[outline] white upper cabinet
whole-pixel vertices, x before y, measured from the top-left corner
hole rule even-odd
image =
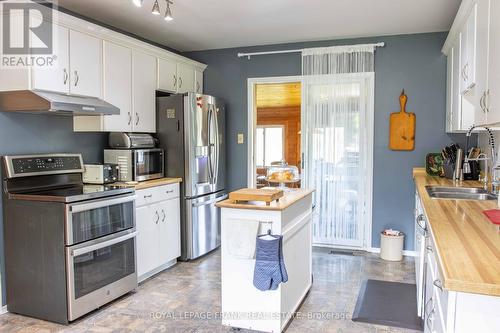
[[[132,132],[132,124],[133,120],[132,111],[132,51],[128,48],[109,42],[104,42],[104,74],[103,78],[104,86],[103,96],[104,100],[120,109],[120,114],[104,116],[103,121],[104,130],[114,132],[124,131],[126,129]]]
[[[476,58],[476,33],[477,11],[477,4],[475,4],[470,12],[462,29],[460,47],[461,45],[461,72],[460,91],[463,93],[469,90],[475,84]]]
[[[177,85],[177,89],[178,93],[193,92],[194,92],[195,79],[194,76],[195,76],[194,69],[191,67],[183,64],[179,64],[177,67],[178,80]]]
[[[483,99],[483,103],[488,111],[488,123],[492,124],[496,124],[500,123],[500,1],[496,0],[490,0],[490,16],[489,39],[489,53],[488,76],[488,88]]]
[[[75,95],[90,96],[100,98],[102,87],[102,40],[80,32],[70,30],[70,65],[71,69],[70,76],[70,93]]]
[[[157,60],[155,57],[148,54],[137,51],[133,51],[132,58],[132,89],[133,111],[133,131],[138,132],[150,132],[154,133],[156,130],[156,95],[155,93],[157,85]]]
[[[33,67],[31,71],[32,79],[32,89],[44,90],[68,94],[69,92],[70,81],[69,40],[69,29],[59,26],[55,26],[54,37],[54,53],[56,56],[56,60],[53,67]]]
[[[159,58],[158,61],[158,90],[169,92],[173,92],[173,93],[177,92],[177,63],[173,61],[165,59]]]
[[[500,1],[494,0],[464,0],[461,6],[443,49],[448,58],[447,118],[446,128],[448,132],[462,132],[468,130],[473,125],[480,125],[494,127],[500,123],[500,7]]]
[[[203,92],[203,72],[199,70],[196,70],[195,73],[195,88],[194,92],[197,93],[202,94]]]

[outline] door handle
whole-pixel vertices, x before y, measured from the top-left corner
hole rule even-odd
[[[75,77],[75,81],[74,86],[76,87],[79,81],[79,76],[77,70],[75,70],[74,73]]]
[[[228,195],[226,194],[222,196],[215,199],[214,199],[207,201],[196,203],[193,204],[193,207],[198,207],[210,204],[216,203],[220,201],[224,200],[228,198]]]
[[[63,76],[63,81],[64,85],[66,85],[68,80],[68,73],[66,68],[64,68],[63,71],[64,75]]]
[[[78,248],[71,251],[71,255],[74,257],[78,256],[97,250],[110,246],[114,245],[121,242],[125,241],[136,236],[138,233],[137,231],[133,231],[126,234],[122,236],[111,239],[106,241],[100,242],[96,244],[90,245],[82,248]]]

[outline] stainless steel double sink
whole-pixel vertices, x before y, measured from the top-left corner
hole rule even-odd
[[[432,198],[440,199],[461,200],[478,200],[482,201],[489,200],[496,200],[497,196],[493,194],[482,188],[470,187],[471,188],[463,187],[454,187],[432,186],[428,185],[426,188],[428,195]]]

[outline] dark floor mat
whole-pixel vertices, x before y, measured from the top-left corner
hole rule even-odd
[[[362,283],[353,315],[353,321],[412,329],[417,330],[423,330],[421,320],[417,315],[416,285],[403,283],[374,280],[368,279]]]

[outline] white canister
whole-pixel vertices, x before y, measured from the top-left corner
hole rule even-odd
[[[385,260],[390,261],[401,261],[403,258],[404,233],[398,232],[395,234],[386,234],[383,232],[381,232],[381,246],[380,257]]]

